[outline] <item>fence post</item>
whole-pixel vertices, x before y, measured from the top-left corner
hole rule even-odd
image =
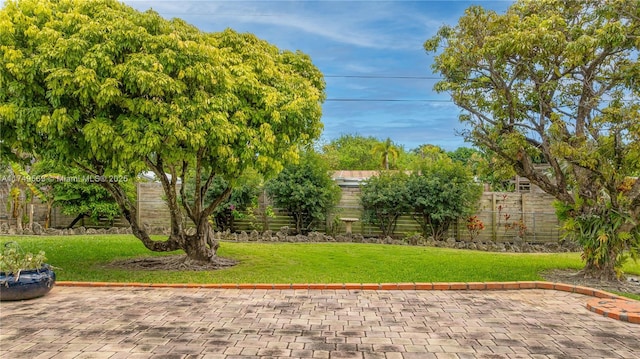
[[[536,234],[536,214],[534,213],[532,213],[533,221],[533,240],[536,241],[537,241]]]
[[[492,218],[491,225],[491,235],[493,242],[497,241],[497,230],[496,225],[497,219],[496,198],[495,192],[492,192],[491,199],[492,206],[491,207],[491,213],[492,211],[491,220]]]
[[[138,224],[138,225],[142,225],[141,220],[141,200],[141,187],[142,183],[138,182],[137,184],[136,182],[136,220]]]
[[[29,230],[33,230],[34,214],[34,206],[31,202],[29,205]]]
[[[526,240],[527,234],[526,227],[525,208],[525,193],[521,192],[520,193],[521,197],[520,201],[521,217],[521,225],[524,225],[525,227],[524,231],[523,232],[523,240]]]

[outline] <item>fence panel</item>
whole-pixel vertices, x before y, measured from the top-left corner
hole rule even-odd
[[[559,224],[552,207],[553,197],[543,193],[489,192],[485,192],[480,201],[477,216],[485,224],[485,229],[479,235],[478,239],[483,241],[506,242],[518,237],[531,243],[556,241],[560,238]],[[342,196],[337,209],[328,222],[319,226],[318,230],[332,234],[345,233],[345,224],[331,219],[347,217],[361,219],[352,225],[353,233],[368,236],[377,236],[382,234],[378,227],[362,222],[362,209],[359,202],[360,187],[342,187]],[[157,227],[168,227],[170,223],[169,211],[165,202],[162,187],[159,183],[138,183],[137,192],[138,219],[139,223]],[[296,225],[284,210],[273,208],[274,217],[267,216],[267,210],[273,203],[262,193],[259,203],[259,207],[254,216],[246,216],[235,221],[235,229],[248,231],[255,230],[262,231],[267,229],[276,231],[285,226],[292,228]],[[399,218],[394,235],[399,238],[419,232],[420,228],[410,215],[406,215]],[[449,230],[449,236],[461,240],[471,240],[465,221],[461,220]],[[74,219],[61,214],[57,208],[53,210],[51,227],[65,227]],[[43,223],[45,205],[34,201],[34,221]],[[5,205],[0,210],[0,223],[11,224],[11,218]],[[114,224],[119,227],[128,225],[122,218],[117,218]],[[0,192],[0,201],[4,203],[8,202],[8,193]],[[76,225],[95,226],[86,221]],[[97,226],[108,225],[105,221]]]

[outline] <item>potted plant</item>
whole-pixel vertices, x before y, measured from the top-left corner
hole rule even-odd
[[[0,248],[0,301],[24,300],[43,296],[49,292],[54,285],[56,276],[51,266],[45,263],[46,260],[45,253],[42,251],[35,255],[31,253],[25,253],[19,245],[15,242],[7,242],[4,246]]]

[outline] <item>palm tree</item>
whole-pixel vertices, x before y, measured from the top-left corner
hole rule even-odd
[[[399,155],[398,149],[393,143],[390,138],[386,138],[385,142],[378,143],[373,149],[373,155],[381,154],[383,168],[387,170],[391,169],[390,168],[390,161],[394,164]]]

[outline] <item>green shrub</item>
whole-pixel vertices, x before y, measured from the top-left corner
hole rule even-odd
[[[442,157],[433,161],[426,162],[419,171],[413,172],[406,181],[408,199],[412,216],[420,226],[425,237],[432,237],[436,240],[442,240],[451,225],[455,224],[457,220],[473,214],[477,208],[478,202],[482,193],[481,185],[475,184],[471,172],[462,164],[446,157]]]
[[[310,150],[303,154],[300,163],[287,166],[276,178],[267,182],[265,188],[276,206],[285,209],[294,219],[297,233],[305,233],[312,230],[326,219],[329,212],[333,210],[340,199],[341,191],[338,185],[332,180],[327,163],[316,153]]]
[[[363,222],[375,225],[382,231],[383,236],[390,236],[394,233],[397,223],[398,218],[410,209],[409,202],[409,195],[407,192],[407,185],[408,175],[403,172],[381,172],[378,176],[374,176],[365,181],[361,187],[361,195],[360,199],[363,210]]]
[[[30,252],[25,253],[17,242],[10,241],[0,247],[0,272],[4,273],[7,275],[12,275],[17,278],[18,278],[22,270],[37,269],[41,268],[46,261],[45,252],[41,251],[34,255]]]

